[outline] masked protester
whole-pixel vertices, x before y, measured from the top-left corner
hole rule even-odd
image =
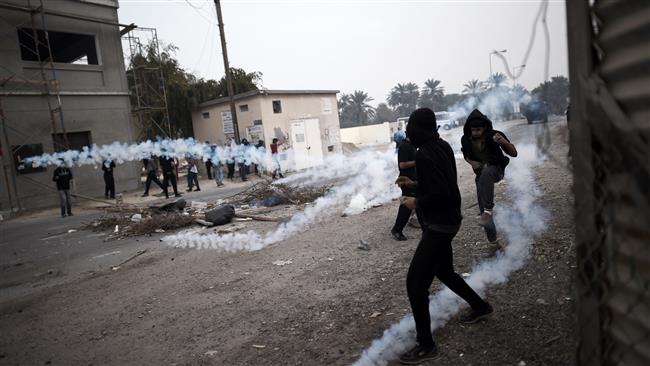
[[[494,185],[503,178],[505,169],[509,162],[509,158],[504,153],[513,157],[517,157],[517,151],[515,147],[502,132],[493,129],[492,122],[478,110],[474,110],[468,117],[464,127],[464,134],[461,139],[462,151],[465,159],[471,166],[476,176],[475,179],[480,216],[478,218],[478,224],[484,227],[488,241],[498,247],[497,231],[493,219],[494,197]]]
[[[416,165],[415,161],[416,149],[410,142],[410,138],[406,138],[400,145],[398,148],[398,158],[399,176],[405,176],[414,181],[417,180],[416,175]],[[391,232],[393,238],[398,241],[404,241],[408,239],[403,233],[404,228],[408,222],[413,211],[402,204],[400,204],[396,220]],[[406,188],[401,188],[403,197],[415,197],[415,190]]]
[[[61,217],[63,218],[67,216],[73,216],[71,209],[71,197],[70,193],[71,183],[73,181],[73,177],[72,170],[66,166],[62,159],[60,159],[61,165],[54,170],[53,176],[53,180],[56,184],[57,190],[59,195],[61,212]]]
[[[104,161],[102,164],[103,176],[105,184],[105,199],[115,199],[115,184],[114,177],[113,173],[116,166],[113,161]]]
[[[417,210],[422,219],[423,231],[422,237],[411,261],[407,276],[407,291],[415,322],[417,337],[417,345],[399,358],[401,362],[407,364],[416,364],[437,358],[439,354],[431,332],[429,305],[429,288],[434,278],[438,277],[443,284],[470,304],[471,310],[462,316],[461,323],[468,324],[474,323],[490,315],[493,311],[492,307],[484,300],[454,271],[453,264],[452,240],[458,231],[462,222],[460,193],[457,183],[457,173],[454,154],[449,144],[438,136],[435,114],[431,109],[421,108],[411,114],[407,128],[407,136],[418,150],[415,157],[416,165],[416,182],[405,176],[399,177],[396,183],[402,188],[416,189],[416,197],[402,197],[402,203],[408,208]]]

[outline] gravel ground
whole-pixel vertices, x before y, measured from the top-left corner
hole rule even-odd
[[[18,298],[0,299],[0,365],[350,365],[384,330],[410,312],[405,290],[406,270],[417,243],[418,229],[408,228],[404,233],[412,239],[405,242],[392,241],[389,233],[399,205],[396,201],[358,215],[325,217],[296,236],[256,252],[231,253],[168,248],[151,239],[142,238],[139,245],[149,251],[116,270],[106,269],[61,285],[39,289]],[[443,356],[434,365],[524,365],[572,365],[576,340],[573,289],[575,266],[571,180],[567,166],[566,122],[550,123],[553,141],[550,151],[557,159],[544,161],[536,170],[537,181],[543,194],[542,205],[552,213],[546,232],[535,241],[531,259],[504,284],[490,288],[487,296],[497,312],[488,320],[472,326],[460,326],[454,319],[434,333]],[[458,162],[465,220],[453,244],[457,273],[469,272],[473,263],[490,252],[482,231],[472,220],[477,213],[472,173],[465,163]],[[533,127],[519,122],[510,124],[507,135],[515,142],[533,141]],[[506,200],[507,170],[505,183],[497,185],[497,202]],[[259,230],[271,229],[274,223],[256,222],[252,225]],[[360,239],[369,243],[370,251],[356,249]],[[292,259],[290,264],[274,266],[273,261]],[[441,288],[436,279],[431,291]]]

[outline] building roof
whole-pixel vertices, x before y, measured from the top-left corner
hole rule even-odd
[[[339,93],[339,90],[272,90],[263,89],[259,90],[254,90],[243,93],[237,94],[233,97],[235,101],[244,99],[260,95],[308,95],[331,94],[335,94]],[[222,104],[230,102],[228,97],[222,97],[216,99],[210,100],[199,104],[199,108]]]

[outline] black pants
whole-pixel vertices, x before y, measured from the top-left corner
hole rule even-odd
[[[212,180],[213,179],[212,172],[212,162],[209,160],[205,162],[205,163],[207,174],[208,179]],[[198,188],[198,183],[197,186]]]
[[[227,163],[227,178],[230,179],[234,179],[235,165],[235,163]]]
[[[393,232],[397,232],[401,233],[408,222],[410,217],[413,211],[401,204],[400,205],[398,211],[397,217],[394,225],[392,229]],[[402,197],[415,197],[415,193],[407,189],[402,188]],[[424,229],[424,226],[420,216],[416,210],[417,219],[420,224],[420,227]]]
[[[145,190],[144,195],[148,194],[150,187],[152,182],[156,183],[161,189],[162,190],[164,190],[162,183],[159,180],[157,176],[155,171],[149,171],[147,175],[147,177],[145,185]]]
[[[172,171],[163,171],[163,182],[162,187],[167,198],[169,197],[168,188],[170,181],[175,195],[178,195],[176,176],[174,172]]]
[[[247,177],[246,179],[247,173],[248,175],[249,166],[246,165],[242,163],[242,164],[239,165],[240,173],[240,174],[242,181],[247,181]]]
[[[407,276],[407,292],[416,324],[417,340],[420,345],[430,345],[434,344],[430,326],[429,299],[429,288],[433,280],[437,276],[443,284],[470,304],[475,309],[481,309],[487,304],[453,269],[453,255],[451,243],[456,233],[442,233],[426,229],[412,259]]]
[[[502,179],[504,175],[504,169],[498,166],[491,165],[483,166],[477,175],[476,174],[475,182],[477,190],[477,196],[479,208],[481,214],[485,210],[492,210],[494,206],[494,185]],[[484,227],[488,241],[493,241],[497,239],[497,232],[496,227],[493,221],[491,221]]]
[[[115,186],[114,177],[112,174],[108,175],[104,174],[105,188],[105,196],[106,198],[110,197],[112,199],[116,198],[115,197]]]

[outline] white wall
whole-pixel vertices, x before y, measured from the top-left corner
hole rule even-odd
[[[343,128],[340,130],[342,142],[348,143],[372,145],[373,144],[381,144],[390,143],[392,135],[391,134],[391,130],[389,122],[385,122],[381,124],[347,128]]]

